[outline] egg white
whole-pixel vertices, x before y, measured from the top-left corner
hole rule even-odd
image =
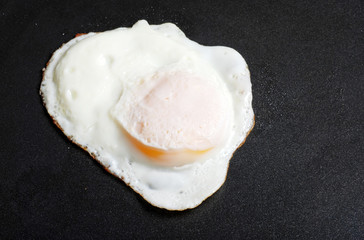
[[[103,109],[103,106],[114,106],[122,93],[126,89],[132,87],[132,83],[120,81],[118,89],[113,87],[107,94],[111,97],[106,100],[95,101],[95,109],[99,109],[100,121],[96,122],[88,122],[94,112],[85,110],[85,118],[80,118],[71,110],[77,105],[76,100],[83,97],[92,99],[98,96],[82,96],[62,88],[62,74],[68,74],[64,69],[68,71],[76,71],[69,68],[62,68],[63,64],[69,64],[68,56],[76,51],[82,52],[88,49],[81,49],[96,38],[108,40],[107,36],[130,30],[127,28],[120,28],[102,33],[90,33],[76,37],[65,44],[54,53],[45,70],[40,90],[43,101],[50,115],[67,137],[87,151],[110,172],[122,180],[152,205],[170,210],[183,210],[196,207],[204,200],[219,189],[225,180],[230,160],[234,152],[245,140],[254,124],[254,114],[252,108],[252,98],[250,76],[246,62],[238,52],[231,48],[219,46],[215,47],[202,46],[188,39],[178,27],[171,23],[167,23],[159,25],[150,25],[145,21],[140,21],[132,28],[140,28],[141,32],[149,31],[177,46],[181,46],[181,53],[187,49],[193,56],[197,56],[209,72],[210,67],[222,82],[220,82],[231,98],[233,117],[228,137],[222,146],[216,149],[203,160],[177,167],[162,167],[145,160],[144,156],[133,149],[112,117],[109,108]],[[115,60],[97,57],[98,65],[109,64]],[[95,84],[96,88],[101,88],[105,82],[98,82],[92,83],[82,80],[80,84]],[[77,111],[81,111],[88,106],[79,106]],[[149,71],[147,70],[139,76],[133,75],[136,79]],[[95,55],[88,58],[95,60]],[[112,71],[106,73],[112,75]]]

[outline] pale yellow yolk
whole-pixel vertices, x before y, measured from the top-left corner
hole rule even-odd
[[[229,112],[228,102],[223,93],[215,83],[187,72],[174,72],[170,73],[159,73],[141,83],[134,91],[129,100],[132,104],[124,112],[121,122],[124,128],[128,133],[128,139],[138,150],[152,160],[164,165],[182,165],[192,162],[218,145],[225,137],[230,115]]]

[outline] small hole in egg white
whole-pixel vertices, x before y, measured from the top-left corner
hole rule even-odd
[[[149,183],[148,185],[147,183],[148,188],[149,188],[153,190],[157,189],[153,186],[153,185]]]
[[[73,100],[77,99],[78,95],[76,91],[72,90],[71,91],[71,96]]]
[[[105,59],[107,59],[107,63],[109,64],[110,67],[114,62],[114,58],[111,56],[109,56]]]

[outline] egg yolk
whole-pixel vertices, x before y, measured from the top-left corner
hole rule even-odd
[[[158,164],[172,166],[183,165],[194,161],[214,148],[219,145],[226,135],[230,114],[229,109],[228,100],[217,84],[208,80],[187,72],[174,72],[172,73],[157,73],[150,79],[145,80],[134,89],[134,94],[129,101],[130,105],[121,122],[124,128],[127,132],[127,138],[134,147],[148,158]]]

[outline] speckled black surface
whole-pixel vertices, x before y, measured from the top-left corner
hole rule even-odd
[[[0,59],[1,95],[0,239],[96,239],[192,237],[196,238],[273,239],[364,239],[364,156],[363,152],[364,8],[362,1],[270,1],[152,1],[25,1],[8,1],[0,2]],[[101,31],[129,25],[144,17],[151,23],[174,22],[192,39],[206,45],[223,45],[235,48],[243,55],[250,67],[253,87],[253,105],[256,115],[256,125],[243,147],[238,150],[232,159],[226,183],[219,191],[196,209],[183,212],[169,212],[152,207],[119,180],[109,174],[83,151],[68,141],[53,124],[42,105],[38,92],[43,68],[54,50],[80,32]]]

